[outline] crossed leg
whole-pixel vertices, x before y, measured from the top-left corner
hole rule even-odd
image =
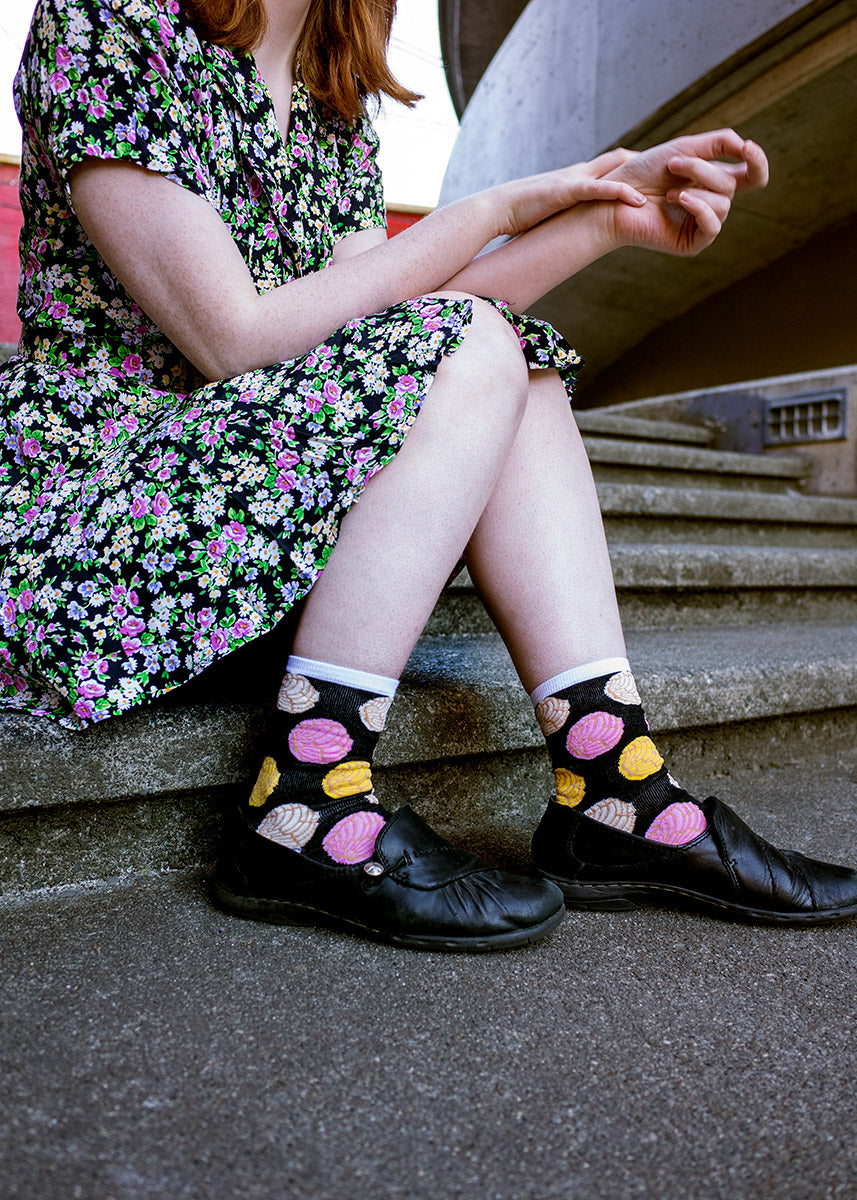
[[[472,328],[460,349],[442,363],[421,412],[395,459],[369,482],[359,502],[344,519],[338,545],[305,604],[293,647],[295,654],[394,677],[401,672],[449,574],[463,552],[475,584],[504,639],[527,690],[556,673],[589,660],[625,655],[625,650],[602,523],[591,472],[564,387],[554,371],[527,371],[514,332],[496,311],[477,300]]]

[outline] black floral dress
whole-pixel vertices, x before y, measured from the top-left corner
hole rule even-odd
[[[207,384],[129,296],[98,255],[73,214],[68,183],[71,166],[90,157],[126,159],[161,174],[206,199],[227,223],[260,292],[324,267],[341,237],[385,222],[374,134],[368,120],[351,125],[319,113],[299,82],[293,93],[289,137],[284,141],[254,59],[200,41],[176,0],[40,0],[14,88],[24,132],[19,352],[0,372],[0,705],[53,717],[77,729],[163,695],[237,648],[271,630],[313,585],[334,545],[340,520],[370,477],[394,457],[444,355],[454,352],[470,326],[471,302],[416,299],[348,323],[307,355],[224,381]],[[530,365],[559,368],[570,392],[577,356],[549,326],[532,318],[513,318]]]

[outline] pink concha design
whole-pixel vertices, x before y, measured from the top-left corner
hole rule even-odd
[[[610,827],[628,833],[633,832],[637,814],[635,808],[631,803],[615,798],[604,798],[586,810],[585,815]]]
[[[288,737],[288,742],[291,752],[299,761],[317,764],[336,762],[344,758],[351,750],[353,743],[346,729],[340,722],[327,718],[316,718],[302,721],[293,728]]]
[[[358,710],[361,720],[366,728],[374,732],[381,732],[385,729],[386,718],[394,697],[378,696],[364,703]]]
[[[622,751],[619,759],[618,768],[621,774],[627,779],[637,781],[647,778],[658,771],[663,765],[663,759],[649,736],[641,736],[629,743]]]
[[[604,693],[611,698],[621,703],[628,704],[641,705],[641,699],[632,672],[625,670],[612,675],[605,685]]]
[[[257,832],[264,837],[290,849],[298,851],[310,841],[318,826],[319,817],[316,812],[304,804],[296,802],[278,807],[270,812],[258,826]]]
[[[348,865],[362,862],[371,857],[377,836],[386,823],[384,817],[378,812],[361,811],[348,815],[337,822],[325,836],[322,843],[327,855],[338,863]]]
[[[279,710],[296,714],[310,710],[319,701],[319,693],[305,676],[290,673],[285,675],[280,688],[277,704]]]
[[[588,714],[576,722],[569,732],[566,742],[567,748],[574,757],[587,760],[597,757],[611,749],[619,742],[624,731],[624,723],[622,719],[606,711],[598,711]]]
[[[670,805],[659,814],[651,824],[645,835],[647,839],[657,842],[676,846],[683,845],[691,841],[704,832],[707,827],[706,819],[701,809],[693,802],[679,802]]]
[[[570,710],[569,701],[559,697],[549,696],[536,705],[535,714],[541,729],[545,736],[558,732],[563,726],[568,718]]]

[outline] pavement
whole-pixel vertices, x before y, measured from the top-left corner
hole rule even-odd
[[[495,956],[451,956],[370,945],[333,932],[246,923],[212,909],[200,875],[172,874],[3,902],[0,956],[0,1191],[6,1200],[545,1200],[823,1200],[857,1197],[857,1000],[857,923],[805,930],[746,927],[678,911],[641,910],[622,914],[571,913],[559,931],[540,946]],[[857,757],[734,775],[718,787],[765,836],[832,860],[857,861]]]

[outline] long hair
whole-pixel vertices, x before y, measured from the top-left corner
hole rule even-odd
[[[362,115],[366,99],[384,94],[410,107],[422,96],[403,87],[392,75],[387,63],[387,51],[397,0],[313,0],[297,49],[301,75],[311,95],[327,111],[350,122]],[[262,40],[266,27],[266,14],[262,0],[182,0],[191,20],[207,40],[240,52],[250,52]]]

